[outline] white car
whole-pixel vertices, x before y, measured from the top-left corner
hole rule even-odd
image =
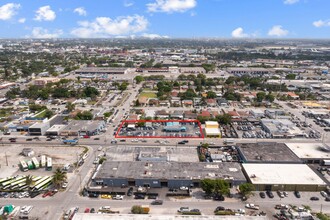
[[[117,195],[113,197],[113,200],[123,200],[124,196],[122,195]]]
[[[98,149],[98,151],[102,151],[103,147],[101,146],[99,146]]]
[[[251,203],[249,205],[249,203],[244,206],[249,209],[259,210],[259,206],[256,205]]]
[[[67,188],[68,183],[66,182],[65,182],[62,184],[62,188]]]
[[[188,190],[189,188],[185,186],[181,186],[180,189],[181,190]]]

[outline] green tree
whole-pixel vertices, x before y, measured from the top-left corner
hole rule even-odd
[[[216,98],[217,96],[215,92],[213,91],[208,91],[207,94],[207,98],[212,99]]]
[[[208,195],[211,195],[214,191],[215,185],[215,181],[211,179],[206,178],[206,179],[201,180],[201,187],[204,192]]]
[[[266,100],[272,103],[273,101],[274,103],[275,98],[273,94],[270,93],[265,96],[265,100]]]
[[[104,115],[104,118],[108,118],[113,114],[110,112],[106,112],[102,115]]]
[[[131,212],[133,214],[146,214],[148,213],[144,213],[144,209],[140,206],[138,205],[134,205],[133,207],[132,205]]]
[[[51,111],[52,110],[46,109],[44,115],[44,117],[49,119],[50,118],[55,114]]]
[[[226,113],[225,114],[216,116],[217,121],[221,124],[225,124],[226,125],[230,124],[232,120],[232,116]]]
[[[255,191],[255,188],[253,184],[249,183],[242,183],[244,184],[240,184],[239,187],[240,193],[244,196],[249,197],[247,196],[251,195],[252,192]]]
[[[142,76],[136,76],[135,79],[136,83],[139,84],[144,81],[144,77]]]
[[[64,172],[59,168],[57,168],[54,173],[53,176],[53,180],[52,180],[55,187],[55,188],[59,189],[63,183],[67,180],[67,174]]]
[[[93,118],[93,114],[89,111],[85,111],[81,112],[78,112],[75,118],[77,120],[92,120]]]
[[[128,85],[128,83],[126,82],[122,82],[119,86],[119,90],[122,92],[127,89]]]
[[[87,97],[94,98],[99,95],[99,92],[96,88],[88,86],[89,87],[87,87],[83,90],[83,94]]]
[[[205,70],[206,72],[210,72],[215,70],[215,64],[202,64],[202,66]]]
[[[285,78],[289,80],[295,80],[296,79],[296,75],[294,74],[287,74]]]
[[[266,93],[264,92],[259,92],[256,94],[256,98],[258,102],[262,102],[265,98],[266,97]]]
[[[213,181],[215,182],[214,190],[214,193],[217,195],[229,195],[230,191],[229,183],[225,180],[221,179],[217,179]]]

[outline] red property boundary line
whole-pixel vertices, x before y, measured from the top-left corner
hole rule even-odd
[[[168,139],[166,138],[173,139],[195,139],[204,139],[204,133],[203,133],[200,121],[196,120],[123,120],[120,125],[115,135],[115,138],[150,138],[148,139],[157,138],[163,138]],[[177,137],[159,136],[120,136],[118,135],[120,131],[125,123],[137,123],[139,122],[183,122],[194,123],[198,123],[199,128],[201,136],[202,137]]]

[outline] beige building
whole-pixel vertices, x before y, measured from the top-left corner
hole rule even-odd
[[[221,132],[219,128],[219,123],[215,121],[206,121],[205,124],[205,133],[206,137],[212,137],[221,138]]]
[[[55,83],[60,81],[60,79],[58,78],[45,77],[43,78],[39,78],[34,80],[34,85],[39,86],[44,86],[48,84],[49,83]]]

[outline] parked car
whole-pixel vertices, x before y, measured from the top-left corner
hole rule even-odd
[[[181,190],[188,190],[189,188],[185,186],[181,186],[180,189]]]
[[[267,194],[269,198],[274,198],[274,196],[272,192],[273,191],[267,191],[266,194]]]
[[[88,208],[86,208],[84,212],[85,213],[90,213],[90,209]]]
[[[178,212],[182,213],[183,212],[189,212],[190,211],[189,207],[180,207],[178,210]]]
[[[325,191],[321,191],[320,193],[323,197],[327,197],[328,195]]]
[[[90,213],[95,213],[95,209],[93,208],[91,208],[90,211]]]
[[[261,198],[265,198],[266,196],[264,192],[260,192],[259,195]]]
[[[162,205],[163,204],[163,200],[155,200],[151,202],[151,205]]]
[[[133,187],[130,187],[127,192],[127,196],[132,196],[133,194]]]
[[[248,203],[244,206],[249,209],[259,210],[259,206],[251,203]]]
[[[297,198],[301,198],[300,192],[299,191],[295,191],[294,194]]]
[[[224,211],[226,209],[222,206],[218,206],[218,208],[217,206],[214,212],[215,212],[215,213],[220,211]]]
[[[178,144],[183,145],[186,143],[182,141],[181,141],[179,142],[178,143]]]
[[[320,199],[318,197],[314,196],[309,199],[312,201],[318,201]]]
[[[145,195],[143,194],[136,194],[134,198],[135,199],[143,199],[141,200],[145,199]]]
[[[113,197],[113,200],[123,200],[124,196],[122,195],[117,195]]]

